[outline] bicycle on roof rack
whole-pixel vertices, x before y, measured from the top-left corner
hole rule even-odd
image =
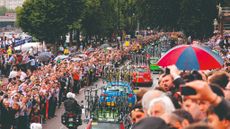
[[[102,124],[107,123],[114,124],[118,124],[126,129],[130,126],[130,122],[128,122],[129,118],[128,119],[128,115],[131,109],[134,105],[136,101],[136,96],[133,91],[131,86],[130,86],[128,82],[118,82],[115,81],[111,82],[107,82],[107,85],[102,87],[102,88],[95,87],[86,89],[85,92],[85,98],[86,102],[85,111],[85,116],[89,125],[90,123],[93,127],[92,123],[98,123]],[[91,129],[90,126],[89,129]]]

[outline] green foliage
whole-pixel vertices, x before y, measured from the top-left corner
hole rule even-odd
[[[54,43],[60,40],[61,36],[65,36],[68,32],[70,28],[68,27],[70,26],[80,18],[82,11],[84,7],[84,3],[83,0],[28,0],[26,1],[25,1],[22,7],[17,9],[17,23],[23,30],[23,31],[27,32],[38,39],[50,43]]]
[[[138,0],[137,2],[138,10],[139,14],[138,15],[140,20],[141,26],[145,28],[148,27],[162,29],[166,30],[169,29],[173,30],[172,29],[177,27],[177,20],[178,22],[179,14],[180,10],[179,9],[181,0],[142,0]]]
[[[89,35],[90,36],[97,36],[99,37],[110,36],[114,33],[118,34],[120,31],[124,30],[129,33],[133,33],[135,29],[134,20],[136,20],[135,15],[135,0],[86,0],[86,8],[83,16],[82,25],[83,30],[84,29],[85,33]]]
[[[156,28],[160,30],[168,31],[183,30],[187,35],[191,35],[195,38],[201,38],[209,36],[212,34],[213,30],[213,20],[216,16],[217,12],[216,6],[218,2],[215,0],[160,0],[139,0],[137,1],[138,15],[139,20],[140,18],[141,27],[145,28],[147,27]]]
[[[14,10],[5,8],[7,7],[1,6],[0,6],[0,16],[5,15],[5,13],[14,13],[16,11]]]
[[[7,8],[3,6],[1,7],[0,8],[0,15],[5,15],[6,11],[7,13]]]
[[[187,35],[190,35],[196,38],[200,38],[200,39],[211,35],[213,32],[213,20],[216,16],[217,12],[215,0],[183,0],[181,4],[181,14],[179,22],[181,26],[181,27]]]
[[[217,2],[217,4],[221,4],[221,6],[224,6],[229,7],[230,5],[230,1],[228,0],[216,0]]]
[[[112,33],[121,34],[121,31],[124,31],[132,35],[137,27],[137,21],[139,21],[141,29],[145,29],[148,27],[166,31],[178,31],[183,30],[187,35],[191,35],[196,38],[202,38],[210,35],[213,31],[213,20],[216,16],[217,12],[216,6],[220,1],[226,3],[226,0],[27,0],[23,5],[23,7],[17,9],[17,24],[26,32],[28,32],[39,40],[43,40],[47,42],[56,42],[68,32],[71,30],[77,29],[83,32],[88,37],[96,36],[97,38],[106,37],[111,37]]]

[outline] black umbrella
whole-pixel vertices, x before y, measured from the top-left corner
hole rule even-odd
[[[43,52],[39,54],[36,59],[38,59],[38,61],[49,61],[51,59],[52,55],[50,52]]]

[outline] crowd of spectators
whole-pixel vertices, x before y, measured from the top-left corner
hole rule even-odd
[[[28,129],[31,122],[46,124],[46,120],[55,117],[56,108],[60,108],[67,92],[71,91],[77,94],[82,87],[91,85],[102,74],[106,65],[110,65],[122,60],[125,60],[130,51],[137,51],[141,48],[141,44],[148,44],[165,35],[178,44],[184,39],[182,33],[162,33],[164,32],[148,37],[141,39],[133,40],[130,46],[121,49],[115,48],[86,48],[81,50],[80,54],[86,55],[87,57],[79,61],[72,60],[71,56],[77,53],[68,52],[69,57],[61,60],[59,59],[55,60],[55,55],[45,63],[37,61],[36,54],[34,54],[32,49],[22,53],[16,53],[11,45],[2,47],[0,58],[0,66],[1,74],[7,77],[7,81],[1,84],[0,91],[0,121],[2,129]],[[196,72],[180,72],[174,67],[170,67],[170,74],[160,76],[159,81],[159,85],[156,89],[147,91],[145,90],[140,90],[139,97],[139,101],[134,109],[130,114],[132,119],[134,129],[148,129],[149,125],[156,123],[161,123],[158,129],[163,129],[164,123],[176,128],[183,128],[193,123],[200,122],[207,122],[214,126],[222,125],[217,129],[228,129],[230,125],[229,112],[229,83],[228,85],[229,73],[221,71],[207,73],[202,71]],[[179,91],[179,87],[184,84],[196,89],[198,95],[190,97],[181,95]],[[64,54],[61,48],[60,54]],[[150,118],[144,118],[148,116],[153,116]],[[219,121],[221,124],[214,123]],[[214,89],[212,92],[209,88]],[[203,80],[201,81],[194,81],[195,80]]]
[[[228,47],[229,41],[227,35],[223,38],[218,35],[214,35],[210,40],[207,45],[211,46],[216,53],[221,55],[225,59],[225,64],[222,69],[193,71],[181,71],[177,69],[175,65],[167,67],[170,69],[170,73],[164,73],[159,76],[158,85],[153,89],[149,90],[141,88],[137,94],[138,101],[136,105],[130,113],[132,123],[132,129],[202,129],[230,129],[230,91],[229,89],[230,85],[229,78],[230,80],[229,67],[229,61],[228,57],[229,53]],[[195,94],[184,94],[182,91],[182,87],[188,87],[192,88],[196,91]]]
[[[115,48],[86,48],[78,52],[72,52],[64,53],[64,51],[60,51],[59,54],[65,54],[69,58],[62,59],[56,58],[61,55],[53,56],[46,62],[41,61],[37,58],[39,55],[33,53],[33,48],[31,48],[27,51],[18,53],[14,52],[14,47],[10,45],[6,47],[2,47],[3,50],[0,56],[0,66],[1,74],[6,81],[1,80],[0,95],[0,119],[1,129],[29,129],[30,123],[46,123],[47,119],[55,117],[56,108],[60,108],[63,102],[66,98],[66,93],[71,92],[78,94],[80,89],[85,86],[89,86],[100,77],[103,71],[103,68],[107,65],[115,64],[116,62],[124,60],[130,48],[126,48],[122,50]],[[74,59],[78,54],[83,55],[86,57],[75,61]]]

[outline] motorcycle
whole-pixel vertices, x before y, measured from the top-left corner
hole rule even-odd
[[[61,117],[62,123],[64,125],[69,129],[78,129],[76,128],[82,124],[81,121],[81,116],[78,115],[70,112],[68,112],[64,113]]]

